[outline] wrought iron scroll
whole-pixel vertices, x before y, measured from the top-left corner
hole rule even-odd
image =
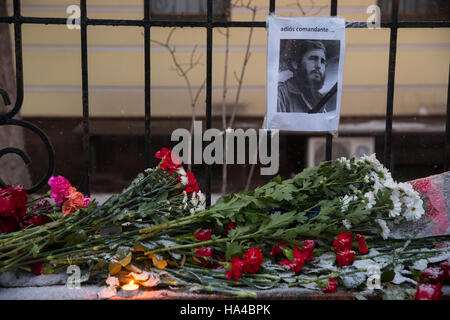
[[[29,130],[36,134],[44,143],[48,156],[48,168],[46,173],[39,182],[25,190],[30,194],[35,192],[44,186],[54,171],[54,150],[47,136],[36,126],[26,121],[18,119],[13,119],[18,113],[23,105],[24,95],[23,70],[22,37],[22,24],[20,21],[21,15],[20,4],[20,0],[14,0],[14,31],[16,66],[16,82],[17,92],[15,105],[13,109],[3,114],[0,114],[0,126],[4,126],[8,125],[19,126]],[[29,165],[31,161],[27,154],[22,150],[12,147],[9,147],[0,149],[0,158],[7,154],[16,154],[23,160],[25,164]],[[12,105],[8,94],[5,90],[0,88],[0,94],[6,107],[7,106]],[[5,188],[6,186],[0,175],[0,184],[1,188]]]

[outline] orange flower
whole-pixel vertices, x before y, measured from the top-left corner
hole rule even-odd
[[[62,208],[63,216],[74,213],[76,211],[84,206],[84,199],[82,193],[76,191],[76,188],[72,187],[70,188],[69,189],[69,194],[66,198],[66,200],[63,204]]]

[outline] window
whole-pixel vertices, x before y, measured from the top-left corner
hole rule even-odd
[[[207,15],[207,0],[154,0],[151,2],[150,15],[152,19],[206,19]],[[230,12],[230,0],[221,0],[219,1],[213,1],[213,17],[217,20],[226,20]]]
[[[450,16],[450,6],[448,0],[399,0],[399,15],[398,17],[399,21],[424,21],[449,20]],[[378,0],[378,4],[381,10],[381,18],[383,22],[391,21],[392,0]]]

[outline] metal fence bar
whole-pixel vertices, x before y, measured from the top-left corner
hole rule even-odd
[[[393,0],[391,18],[392,16],[392,24],[390,36],[389,63],[387,93],[386,120],[385,132],[384,153],[384,163],[387,168],[393,173],[394,169],[392,165],[392,138],[393,104],[394,97],[395,79],[396,54],[397,48],[397,28],[398,16],[399,0]]]
[[[148,22],[141,20],[115,19],[86,19],[86,25],[107,26],[118,26],[143,27],[148,24],[151,27],[205,27],[206,20],[152,20]],[[0,23],[12,23],[17,22],[23,24],[67,25],[67,18],[61,18],[25,17],[13,17],[0,17]],[[450,28],[450,21],[446,20],[441,20],[439,21],[418,21],[414,22],[402,21],[398,22],[396,26],[398,28]],[[227,22],[223,21],[212,21],[212,28],[220,27],[233,28],[233,27],[242,28],[266,28],[266,21],[231,21]],[[350,21],[346,23],[346,28],[367,28],[367,22]],[[381,28],[392,28],[393,24],[389,22],[382,22],[380,25]]]
[[[333,160],[332,159],[332,150],[333,136],[331,133],[327,133],[326,136],[326,152],[325,157],[327,161]],[[337,16],[337,0],[331,0],[330,7],[330,16]]]
[[[206,25],[207,37],[207,59],[206,82],[206,130],[211,128],[211,120],[212,98],[212,58],[213,36],[213,4],[212,0],[207,0],[207,21]],[[208,208],[211,204],[211,165],[207,164],[205,170],[206,190],[206,205]]]
[[[148,168],[150,167],[150,161],[151,157],[150,153],[151,149],[151,87],[151,58],[150,25],[146,23],[150,20],[150,0],[144,0],[144,20],[145,24],[144,28],[145,64],[144,62],[145,72],[145,135],[144,139],[145,147],[145,167]]]
[[[89,122],[89,96],[88,73],[88,61],[87,38],[87,25],[86,21],[87,17],[87,13],[86,0],[80,0],[81,18],[80,16],[81,32],[81,52],[82,84],[82,94],[83,116],[83,136],[82,140],[83,144],[84,168],[85,175],[81,187],[84,193],[90,196],[91,188],[91,175],[92,171],[91,156]]]

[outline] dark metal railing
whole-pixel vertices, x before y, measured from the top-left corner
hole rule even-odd
[[[87,14],[87,0],[80,0],[81,16],[80,20],[81,28],[81,54],[83,125],[83,145],[84,171],[82,189],[86,194],[90,194],[92,166],[90,157],[89,102],[87,32],[88,26],[122,26],[144,27],[145,50],[145,166],[149,167],[151,156],[151,84],[150,42],[151,36],[151,27],[201,27],[206,29],[207,56],[206,79],[206,129],[211,128],[212,84],[212,74],[213,70],[212,57],[213,28],[266,28],[266,21],[214,21],[213,16],[213,0],[207,0],[207,14],[206,19],[192,20],[152,20],[150,16],[150,0],[144,0],[144,18],[140,20],[100,19],[88,19]],[[12,119],[19,111],[22,105],[24,89],[23,83],[22,42],[21,28],[23,24],[67,25],[67,18],[53,18],[25,17],[21,15],[21,5],[20,0],[14,0],[13,4],[14,10],[14,16],[0,17],[0,23],[14,24],[14,31],[16,66],[17,98],[16,105],[10,112],[0,115],[0,125],[19,125],[31,130],[37,134],[44,142],[48,151],[49,167],[46,174],[38,184],[27,191],[34,192],[43,186],[53,172],[54,166],[54,151],[49,141],[43,132],[33,125],[25,121]],[[398,12],[399,0],[393,0],[392,13],[392,21],[379,24],[383,28],[390,28],[390,47],[389,54],[386,114],[386,123],[384,147],[384,164],[392,170],[392,131],[394,90],[397,41],[397,28],[450,28],[450,20],[434,21],[398,22]],[[450,155],[450,118],[449,93],[447,101],[446,132],[445,138],[444,169],[448,170]],[[205,167],[207,206],[211,204],[211,165]],[[18,154],[26,163],[30,161],[23,151],[15,148],[0,149],[0,157],[8,153]],[[326,159],[331,161],[332,153],[332,134],[326,134]],[[346,22],[346,28],[367,28],[367,22]],[[330,0],[330,16],[336,16],[338,7],[337,0]],[[274,14],[276,9],[275,0],[269,0],[269,13]],[[9,98],[6,92],[2,89],[0,92],[6,105],[9,105]],[[1,187],[5,186],[0,179]]]

